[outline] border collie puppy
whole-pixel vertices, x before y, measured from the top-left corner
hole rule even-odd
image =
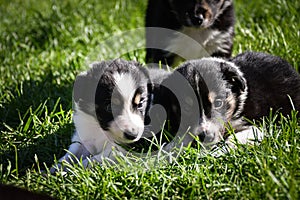
[[[159,84],[163,78],[167,76],[168,72],[157,69],[148,70],[136,62],[118,59],[111,61],[106,61],[94,63],[89,70],[80,74],[76,79],[73,91],[73,106],[74,110],[73,119],[76,130],[72,138],[72,144],[70,145],[68,153],[59,160],[60,162],[64,160],[68,162],[72,160],[72,154],[79,159],[82,158],[84,166],[88,165],[89,160],[95,160],[101,163],[104,157],[115,161],[115,153],[120,153],[125,154],[129,152],[123,147],[140,139],[144,133],[146,116],[148,111],[152,105],[151,102],[152,96],[151,92],[153,84]],[[61,165],[51,168],[52,174]]]
[[[293,108],[300,112],[300,76],[289,63],[278,57],[262,53],[247,52],[239,55],[232,59],[231,62],[216,58],[206,58],[186,62],[177,69],[190,83],[196,93],[199,106],[199,117],[196,124],[193,124],[191,130],[203,142],[204,146],[209,146],[218,142],[224,139],[229,146],[234,147],[234,137],[238,142],[244,144],[263,139],[264,133],[249,123],[244,119],[253,120],[258,120],[265,116],[268,116],[271,108],[286,115],[290,113]],[[235,131],[235,135],[228,136],[225,126],[228,122]]]
[[[180,61],[184,60],[193,59],[211,56],[228,58],[231,56],[233,43],[234,31],[234,22],[235,20],[233,2],[232,0],[149,0],[146,15],[146,63],[157,63],[160,61],[171,66],[176,66]]]
[[[219,142],[226,137],[226,123],[232,122],[239,131],[252,128],[243,126],[240,114],[243,110],[245,100],[247,96],[247,85],[242,73],[233,63],[223,60],[215,58],[202,58],[204,59],[187,61],[184,63],[165,79],[163,80],[154,96],[153,103],[162,105],[167,113],[167,124],[164,128],[168,130],[170,134],[168,140],[167,136],[158,133],[153,137],[161,138],[165,150],[168,151],[173,148],[179,148],[190,144],[198,137],[204,146],[209,148],[213,145]],[[130,144],[134,148],[139,144],[145,148],[149,146],[142,137],[141,139]],[[158,115],[155,119],[159,118]]]
[[[238,128],[238,132],[245,129],[252,129],[252,127],[244,127],[242,123],[241,114],[243,110],[245,101],[247,97],[247,91],[248,89],[246,81],[241,71],[233,63],[217,58],[203,58],[199,60],[193,60],[183,63],[176,71],[186,78],[192,87],[197,98],[195,102],[187,103],[189,101],[183,101],[180,106],[191,112],[183,112],[184,118],[192,119],[190,117],[196,117],[193,123],[190,124],[191,127],[190,132],[199,137],[200,140],[204,146],[209,147],[219,142],[227,137],[226,132],[226,125],[229,121],[234,128]],[[189,99],[191,94],[182,94],[182,95],[186,96],[185,98]],[[200,113],[196,116],[191,116],[192,112]],[[199,105],[197,110],[194,105]]]

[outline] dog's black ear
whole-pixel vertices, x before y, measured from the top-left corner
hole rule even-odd
[[[104,62],[99,62],[91,64],[91,68],[86,71],[81,73],[77,76],[73,86],[73,102],[77,104],[81,110],[83,110],[88,113],[93,111],[94,110],[95,102],[95,98],[97,86],[100,79],[105,69],[109,66],[110,62],[106,62],[102,61]]]
[[[245,92],[246,86],[246,81],[242,74],[242,72],[237,68],[239,67],[232,66],[227,63],[220,63],[220,66],[223,77],[232,87],[232,92],[238,94],[242,92]]]

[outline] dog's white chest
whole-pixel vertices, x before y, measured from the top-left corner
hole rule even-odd
[[[87,114],[78,109],[74,115],[73,116],[74,124],[75,122],[76,131],[75,135],[78,137],[75,139],[74,136],[72,140],[77,140],[78,141],[82,143],[88,151],[92,154],[97,154],[103,151],[104,146],[105,147],[106,143],[109,143],[110,141],[104,131],[99,125],[96,119],[90,115]]]
[[[168,51],[176,54],[187,60],[190,59],[194,59],[198,58],[207,57],[218,51],[226,53],[227,50],[230,49],[229,44],[227,44],[228,38],[232,37],[230,34],[231,30],[226,32],[222,32],[217,30],[209,29],[202,29],[189,27],[185,27],[179,32],[174,33],[174,37],[170,41],[166,49]]]

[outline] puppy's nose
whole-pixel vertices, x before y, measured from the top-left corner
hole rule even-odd
[[[208,131],[202,131],[201,133],[200,131],[199,138],[202,143],[209,143],[213,141],[215,137],[215,134],[207,132]]]
[[[201,131],[199,135],[198,135],[201,142],[204,142],[207,132],[206,131],[202,131],[202,133]]]
[[[133,133],[129,132],[125,131],[127,132],[124,132],[124,137],[127,139],[132,140],[136,139],[136,137]]]

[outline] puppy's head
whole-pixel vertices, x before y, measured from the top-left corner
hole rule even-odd
[[[199,111],[199,115],[196,124],[191,124],[191,132],[198,136],[203,143],[208,145],[219,142],[224,137],[225,129],[225,124],[229,121],[239,118],[239,116],[242,111],[247,92],[246,82],[242,74],[234,64],[221,59],[211,58],[206,58],[199,60],[188,61],[176,70],[180,73],[188,80],[194,91],[197,97]],[[185,102],[181,102],[181,107],[187,106]],[[190,98],[187,95],[186,98]]]
[[[112,63],[104,72],[98,83],[95,100],[97,118],[101,126],[104,130],[109,131],[109,136],[119,143],[128,143],[139,140],[144,130],[144,117],[147,105],[147,84],[148,80],[144,71],[137,63],[118,60]]]
[[[193,26],[206,28],[211,26],[218,17],[221,13],[222,14],[225,9],[232,4],[232,0],[169,0],[171,5],[172,10],[176,15],[180,23],[185,26]]]
[[[105,132],[108,137],[118,144],[129,143],[139,140],[144,130],[144,117],[147,105],[147,88],[148,76],[144,68],[136,62],[118,59],[111,61],[106,61],[93,64],[91,69],[77,77],[75,84],[74,96],[74,100],[78,108],[89,114],[94,116],[97,120],[100,126]]]

